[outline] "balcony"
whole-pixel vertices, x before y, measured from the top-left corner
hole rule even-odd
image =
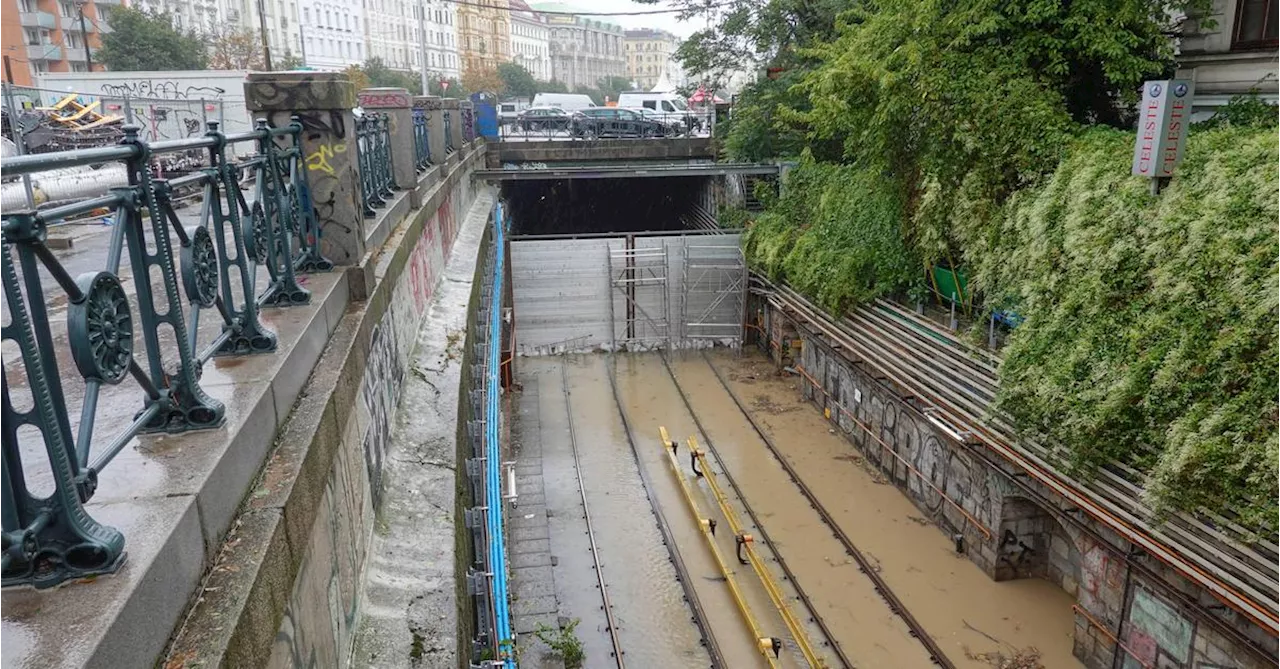
[[[122,6],[124,0],[94,0],[94,4],[97,5]]]
[[[72,16],[70,17],[61,17],[61,22],[60,20],[62,30],[78,33],[81,33],[81,26],[78,16]],[[92,28],[92,24],[86,19],[85,24],[86,29]]]
[[[52,13],[43,11],[36,11],[32,12],[19,12],[20,24],[25,28],[35,28],[54,29],[56,25],[56,18]]]
[[[28,60],[33,61],[59,61],[63,59],[63,49],[60,45],[46,44],[40,44],[36,45],[26,45],[26,51]]]
[[[82,46],[67,47],[65,51],[65,57],[68,62],[86,62],[84,46]],[[95,59],[97,58],[98,48],[94,47],[90,47],[89,52]]]

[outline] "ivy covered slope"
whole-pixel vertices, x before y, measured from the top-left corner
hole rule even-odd
[[[1278,218],[1277,131],[1273,129],[1230,128],[1193,133],[1177,175],[1159,197],[1150,196],[1146,180],[1128,176],[1133,142],[1131,133],[1105,129],[1088,131],[1072,145],[1060,166],[1042,186],[1016,193],[985,229],[985,238],[969,240],[967,254],[989,299],[1015,304],[1027,320],[1011,334],[1002,369],[1001,408],[1014,416],[1018,424],[1049,444],[1065,447],[1076,465],[1087,468],[1114,458],[1152,473],[1147,500],[1161,510],[1206,508],[1239,517],[1245,526],[1274,534],[1277,517],[1277,357]]]
[[[783,195],[775,202],[765,201],[769,208],[746,229],[744,245],[749,264],[776,280],[784,280],[832,312],[888,294],[900,292],[913,283],[923,283],[923,264],[908,248],[900,227],[905,214],[898,184],[878,173],[852,166],[815,162],[807,151],[798,165],[789,172]]]

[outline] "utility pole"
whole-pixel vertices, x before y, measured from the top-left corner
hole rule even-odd
[[[261,43],[264,55],[264,66],[266,71],[273,71],[271,56],[269,45],[267,29],[267,25],[264,0],[257,0],[256,4],[259,18]]]
[[[418,15],[419,44],[420,48],[422,95],[429,95],[428,60],[427,34],[425,26],[426,22],[425,17],[427,9],[423,0],[416,0],[416,11]]]
[[[76,3],[82,35],[84,50],[85,50],[86,64],[87,71],[92,72],[92,60],[86,25],[86,19],[84,13],[85,2],[82,0]]]

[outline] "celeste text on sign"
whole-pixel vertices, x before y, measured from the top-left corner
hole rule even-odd
[[[1153,178],[1171,176],[1183,153],[1193,94],[1193,82],[1186,80],[1166,80],[1162,81],[1149,81],[1144,84],[1132,168],[1133,175]]]

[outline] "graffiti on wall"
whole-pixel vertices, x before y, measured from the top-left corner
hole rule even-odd
[[[269,668],[339,668],[347,666],[359,613],[360,583],[373,524],[372,500],[364,493],[369,489],[355,439],[343,438],[335,457],[334,466],[326,483],[320,508],[287,606],[273,645]]]
[[[1134,590],[1126,625],[1126,644],[1129,653],[1124,664],[1125,668],[1141,669],[1145,666],[1160,667],[1185,667],[1190,658],[1195,625],[1162,599],[1144,587],[1138,586]]]
[[[945,501],[952,499],[967,513],[988,528],[998,526],[997,507],[1004,494],[1004,483],[986,467],[972,461],[968,454],[951,446],[934,428],[860,371],[849,369],[815,345],[806,342],[802,349],[803,364],[822,384],[835,405],[831,408],[845,434],[871,462],[941,524],[953,531],[965,531],[971,525],[960,510]]]
[[[152,80],[120,81],[102,84],[100,90],[104,96],[117,97],[144,98],[160,100],[191,100],[221,98],[226,93],[225,89],[215,86],[207,86],[189,85],[178,81],[161,79]]]
[[[398,280],[386,313],[373,331],[368,359],[361,385],[361,409],[367,420],[363,444],[374,509],[380,507],[384,466],[391,439],[399,396],[419,325],[442,274],[447,257],[438,227],[441,217],[437,215],[427,223]]]

